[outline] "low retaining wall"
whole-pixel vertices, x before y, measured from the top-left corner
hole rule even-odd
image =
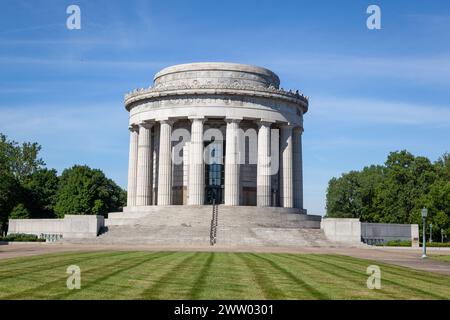
[[[361,237],[363,242],[370,244],[384,244],[392,240],[400,240],[411,241],[413,246],[419,247],[419,229],[417,224],[401,224],[379,223],[361,223]]]
[[[338,242],[351,243],[355,244],[363,242],[371,245],[380,244],[385,244],[391,240],[404,240],[411,241],[413,247],[419,247],[419,230],[417,224],[400,224],[378,223],[361,223],[359,219],[347,218],[323,218],[321,224],[321,228],[324,232],[326,237],[330,240]]]
[[[32,234],[39,236],[43,234],[50,235],[62,235],[63,238],[89,238],[96,237],[99,233],[100,229],[104,226],[104,217],[96,215],[66,215],[63,219],[9,219],[8,235],[11,234],[21,233]]]
[[[63,234],[64,230],[63,219],[9,219],[8,234],[13,234],[20,233],[33,234],[39,236],[42,234]]]
[[[361,224],[359,219],[349,218],[323,218],[321,222],[321,228],[324,232],[326,237],[332,241],[347,243],[352,244],[361,244]]]

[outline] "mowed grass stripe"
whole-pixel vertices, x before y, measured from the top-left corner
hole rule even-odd
[[[375,261],[370,261],[361,259],[357,259],[355,263],[364,266],[365,260],[368,263],[379,265],[385,272],[382,271],[382,278],[388,279],[389,281],[397,283],[409,289],[413,289],[417,291],[422,290],[423,295],[435,295],[434,299],[444,298],[445,299],[450,299],[450,276],[437,273],[421,271],[406,267],[398,266],[385,263],[379,263]],[[344,256],[338,256],[335,258],[345,265],[346,261]]]
[[[240,253],[225,252],[223,253],[215,253],[211,264],[209,268],[202,279],[203,286],[194,297],[197,299],[236,299],[240,300],[245,299],[262,299],[264,296],[262,288],[258,285],[254,274],[240,257]]]
[[[73,257],[68,260],[63,259],[58,263],[54,262],[53,264],[38,265],[28,271],[21,270],[13,275],[10,272],[4,279],[0,279],[0,298],[4,297],[4,296],[40,286],[57,276],[66,275],[66,270],[68,266],[73,264],[81,266],[85,263],[90,264],[103,259],[107,261],[115,256],[109,252],[97,252],[91,254],[87,257],[83,252],[80,256],[83,258],[77,258]],[[128,252],[124,252],[125,255]],[[122,254],[122,253],[115,253],[118,254]]]
[[[161,258],[169,256],[175,253],[171,252],[167,252],[145,253],[139,252],[135,258],[131,259],[127,258],[119,260],[116,264],[110,264],[102,268],[101,268],[100,272],[94,272],[99,270],[97,269],[91,269],[84,273],[84,278],[88,277],[92,272],[93,276],[93,280],[83,281],[83,289],[91,289],[96,286],[104,286],[104,283],[118,275],[139,267],[140,266],[150,261]],[[72,290],[63,294],[53,297],[56,299],[64,299],[77,294],[81,292],[77,290]],[[113,286],[109,289],[113,290]],[[110,283],[114,285],[114,282]]]
[[[297,255],[291,254],[281,254],[280,257],[300,264],[300,269],[304,264],[316,271],[321,272],[318,276],[321,280],[320,286],[325,287],[331,299],[365,299],[369,298],[374,299],[391,299],[402,298],[392,290],[387,290],[383,286],[381,290],[368,290],[366,282],[369,275],[364,275],[357,273],[347,273],[339,272],[336,268],[325,265],[319,261],[308,259],[309,256],[314,256],[314,254]]]
[[[375,261],[355,259],[355,264],[363,266],[370,262],[373,264],[381,265],[385,266],[389,268],[389,273],[401,277],[405,277],[405,271],[408,271],[408,276],[407,274],[408,279],[412,279],[420,281],[427,284],[431,283],[438,286],[442,286],[446,287],[450,286],[450,277],[441,274],[435,273],[424,273],[420,271],[405,267],[393,265],[383,264],[385,263],[379,263]],[[344,262],[346,261],[344,256],[335,255],[336,260]],[[444,280],[447,279],[447,281]]]
[[[10,272],[1,271],[0,276],[0,280],[18,276],[22,274],[28,275],[34,273],[52,269],[56,268],[61,266],[74,264],[92,259],[96,259],[100,256],[108,257],[111,252],[102,252],[84,252],[74,256],[67,260],[63,258],[55,259],[54,258],[55,262],[52,262],[53,259],[49,259],[49,261],[45,258],[45,263],[37,266],[33,263],[29,265],[22,266],[19,268],[13,267]],[[72,257],[71,255],[68,257]]]
[[[319,273],[317,277],[321,279],[320,286],[324,286],[330,297],[334,299],[342,299],[342,296],[349,296],[353,299],[362,298],[358,293],[362,291],[367,291],[366,282],[367,277],[362,277],[360,274],[344,273],[336,271],[336,269],[313,260],[307,259],[306,255],[301,256],[290,254],[282,254],[278,257],[282,259],[288,260],[290,264],[302,270],[306,266],[307,268]],[[359,285],[361,283],[364,285]]]
[[[258,287],[261,288],[262,297],[259,299],[285,299],[287,298],[285,294],[282,289],[278,287],[278,284],[274,281],[270,275],[271,270],[264,266],[258,263],[256,259],[252,258],[251,254],[247,253],[242,253],[237,256],[243,261],[254,278]]]
[[[194,265],[200,261],[205,260],[205,255],[198,252],[194,253],[177,253],[177,255],[183,257],[183,259],[170,263],[164,269],[162,274],[160,274],[158,278],[154,279],[154,282],[140,293],[140,298],[145,299],[188,299],[187,291],[188,293],[190,288],[188,285],[188,281],[194,274],[191,266]]]
[[[10,258],[4,259],[0,259],[0,273],[4,269],[9,269],[14,266],[16,269],[18,265],[29,264],[33,264],[44,260],[48,261],[53,259],[60,260],[63,258],[73,256],[77,256],[81,254],[87,254],[99,252],[100,251],[89,251],[83,252],[77,251],[79,252],[72,252],[50,253],[44,254],[19,257]]]
[[[407,268],[339,255],[211,252],[168,252],[104,251],[100,252],[59,254],[60,260],[56,259],[54,254],[50,260],[25,257],[20,259],[14,258],[14,263],[9,268],[2,264],[4,273],[17,275],[0,279],[0,299],[241,299],[393,299],[450,299],[450,277],[443,275],[418,271]],[[381,266],[382,286],[380,290],[369,290],[366,285],[367,278],[366,267],[372,264]],[[66,286],[67,276],[66,269],[71,263],[81,267],[81,290],[69,290]]]
[[[371,261],[367,261],[363,266],[357,264],[355,258],[350,258],[350,261],[346,261],[345,266],[341,265],[338,256],[326,256],[318,255],[313,257],[309,256],[308,258],[319,262],[341,271],[358,275],[368,278],[369,276],[366,272],[366,268],[370,265],[374,264],[380,266],[382,279],[382,287],[387,285],[385,283],[392,285],[394,290],[402,297],[415,298],[421,298],[425,292],[419,288],[416,290],[410,290],[415,289],[401,283],[392,280],[386,279],[384,270],[382,269],[380,264],[375,263]],[[442,299],[442,297],[431,294],[435,299]],[[421,295],[417,295],[418,292]]]
[[[407,288],[410,288],[409,285],[430,287],[431,284],[433,287],[432,291],[440,291],[448,300],[450,297],[450,276],[437,273],[420,271],[411,268],[388,264],[370,260],[359,259],[353,258],[353,263],[360,266],[363,270],[370,264],[376,265],[383,267],[382,278],[384,269],[384,276],[389,278],[394,282],[401,281],[400,285],[405,286],[404,283],[408,283]],[[347,257],[342,255],[329,255],[329,257],[333,257],[334,260],[344,265],[348,265],[349,261]],[[417,281],[410,281],[415,280]]]
[[[450,262],[450,255],[433,255],[428,257],[430,257],[430,258],[441,261]]]
[[[365,265],[366,269],[369,265],[374,264],[380,266],[381,272],[382,282],[384,285],[389,284],[396,286],[401,290],[405,290],[405,297],[409,291],[411,299],[412,298],[416,298],[410,294],[418,295],[417,298],[428,297],[436,299],[447,299],[450,297],[443,295],[437,294],[433,292],[426,290],[417,286],[412,286],[405,283],[411,283],[407,273],[403,276],[395,278],[393,275],[389,276],[389,272],[383,271],[382,267],[386,267],[383,264],[371,261],[367,261]],[[355,259],[350,258],[350,261],[346,260],[345,261],[341,260],[335,256],[329,257],[320,255],[316,258],[308,257],[310,259],[315,259],[320,262],[350,273],[359,274],[368,277],[365,271],[359,271],[358,272],[359,268],[353,269],[357,264]],[[416,294],[419,293],[420,295]]]
[[[208,284],[207,281],[207,277],[213,263],[215,255],[215,253],[211,252],[212,253],[208,253],[208,257],[197,276],[191,289],[189,293],[189,299],[198,299],[201,295],[201,293],[205,291]]]
[[[63,264],[53,269],[47,269],[52,271],[43,275],[33,275],[37,278],[35,282],[39,285],[33,285],[2,298],[11,299],[28,299],[36,294],[38,299],[40,298],[42,292],[53,292],[51,298],[59,293],[68,291],[66,284],[66,281],[69,276],[66,272],[67,267],[72,264],[68,262],[67,264]],[[103,268],[110,266],[115,266],[120,261],[128,259],[134,253],[126,252],[116,252],[114,253],[109,253],[108,259],[102,260],[104,255],[100,255],[96,258],[92,258],[78,261],[77,265],[81,268],[81,278],[83,274],[92,271],[97,272]],[[99,260],[94,266],[86,267],[82,264],[89,260],[93,261],[95,259]],[[52,280],[44,282],[45,277]],[[115,258],[119,258],[116,261]]]
[[[158,257],[154,259],[155,253],[149,252],[136,252],[136,258],[130,259],[135,262],[124,267],[124,265],[113,266],[106,270],[101,270],[97,272],[94,270],[90,270],[82,274],[81,290],[73,290],[69,296],[62,295],[59,299],[100,299],[135,299],[139,298],[140,293],[147,288],[149,284],[153,281],[152,278],[167,266],[177,259],[177,253],[173,252],[157,252]],[[105,276],[109,271],[109,277]],[[100,276],[104,278],[99,281]],[[61,293],[67,293],[66,290]]]
[[[305,269],[294,272],[291,271],[289,266],[283,264],[281,260],[280,262],[277,255],[269,254],[265,255],[259,254],[251,254],[255,257],[268,263],[272,268],[280,273],[297,285],[297,288],[300,288],[312,298],[317,299],[329,299],[329,297],[326,293],[321,291],[317,289],[319,287],[317,281],[312,278],[307,276]],[[279,260],[274,262],[274,259]]]

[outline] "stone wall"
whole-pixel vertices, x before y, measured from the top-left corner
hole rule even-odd
[[[418,224],[401,224],[379,223],[361,223],[361,237],[363,242],[370,244],[384,244],[392,240],[399,240],[412,241],[412,246],[418,246],[419,238]]]
[[[104,225],[104,217],[99,215],[65,215],[64,220],[64,229],[63,238],[95,238],[99,234],[100,230]]]
[[[323,218],[321,222],[321,229],[324,231],[325,235],[329,240],[339,242],[355,244],[361,244],[361,224],[359,219],[344,218]]]
[[[33,234],[39,236],[42,234],[56,234],[61,235],[64,231],[64,225],[63,223],[64,219],[9,219],[8,234],[24,233],[29,234]]]
[[[359,219],[343,218],[323,218],[321,224],[321,228],[324,232],[327,238],[332,241],[350,243],[359,243],[363,242],[371,245],[384,244],[391,240],[402,240],[411,241],[413,247],[419,247],[419,230],[417,224],[400,224],[378,223],[361,223]]]
[[[61,235],[65,238],[79,238],[96,237],[99,233],[100,229],[104,226],[104,216],[88,215],[67,215],[62,219],[9,219],[8,235],[11,234],[21,233],[32,234],[39,236],[42,234]]]

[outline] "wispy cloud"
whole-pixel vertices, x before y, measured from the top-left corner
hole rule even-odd
[[[18,107],[0,106],[0,130],[17,138],[28,140],[41,138],[45,140],[50,139],[54,139],[55,144],[66,141],[76,143],[76,148],[87,150],[109,150],[108,148],[112,147],[111,152],[114,152],[115,141],[112,137],[119,136],[126,131],[127,123],[127,115],[120,103],[114,104],[93,104],[85,106],[41,105],[35,105]]]
[[[439,83],[446,84],[450,84],[450,54],[448,55],[417,57],[399,56],[383,57],[367,56],[335,55],[318,55],[312,56],[304,55],[300,55],[296,57],[268,57],[271,67],[278,72],[298,78],[299,75],[309,78],[334,79],[348,78],[355,79],[359,79],[363,78],[368,79],[374,78],[383,79],[400,79],[415,83],[430,83],[434,84]]]
[[[127,124],[128,120],[127,113],[121,104],[112,102],[109,105],[106,101],[104,104],[69,105],[25,105],[18,107],[0,105],[0,132],[6,134],[9,138],[20,142],[27,141],[35,141],[42,145],[42,157],[49,167],[56,168],[59,172],[75,164],[86,164],[95,168],[101,168],[108,176],[112,178],[122,186],[126,185],[128,138]]]
[[[357,124],[370,124],[403,125],[409,126],[413,125],[432,126],[450,127],[450,105],[444,106],[438,106],[406,103],[393,101],[387,101],[371,99],[352,99],[346,98],[316,97],[310,101],[310,117],[326,119],[348,123],[351,122]]]
[[[159,61],[140,61],[118,60],[99,60],[101,59],[90,60],[82,58],[78,59],[44,58],[22,57],[0,57],[0,64],[7,65],[43,65],[59,67],[64,66],[64,67],[89,68],[89,69],[96,68],[112,68],[135,69],[148,68],[146,69],[160,68],[171,64],[171,62]]]

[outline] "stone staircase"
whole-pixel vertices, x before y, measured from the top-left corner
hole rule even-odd
[[[105,220],[105,231],[94,239],[75,240],[76,242],[106,244],[139,244],[184,245],[210,245],[210,239],[212,212],[212,206],[150,206],[152,207],[126,208],[124,212],[116,213],[110,213],[108,219]],[[296,209],[277,208],[239,207],[231,207],[220,205],[218,211],[220,218],[217,227],[217,245],[222,246],[336,246],[335,242],[328,241],[320,228],[321,217],[296,213]]]

